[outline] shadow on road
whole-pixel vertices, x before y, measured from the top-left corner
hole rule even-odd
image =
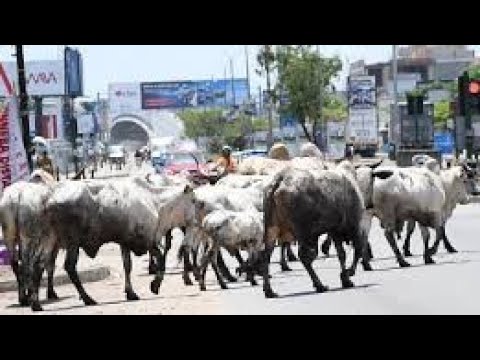
[[[424,264],[411,264],[411,266],[406,268],[402,268],[399,266],[384,268],[379,268],[381,269],[374,268],[373,271],[374,272],[388,271],[395,270],[405,270],[411,268],[426,267],[430,267],[446,265],[461,264],[469,263],[475,261],[469,260],[459,260],[457,261],[447,261],[437,262],[434,264],[428,264],[430,265]]]
[[[157,296],[141,298],[137,301],[129,301],[125,299],[119,300],[115,300],[103,302],[98,302],[98,304],[93,306],[89,306],[89,307],[93,308],[106,305],[117,305],[121,304],[130,303],[149,301],[163,299],[175,299],[188,298],[192,298],[200,296],[200,294],[188,294],[186,295],[170,296],[166,297],[161,295]],[[68,310],[72,310],[80,308],[85,308],[86,307],[79,299],[80,303],[78,305],[74,305],[70,306],[51,309],[44,309],[44,312],[54,312]]]
[[[74,296],[62,296],[57,299],[48,299],[40,300],[40,304],[42,305],[46,305],[56,303],[69,299],[74,298]],[[5,307],[8,309],[14,309],[23,308],[17,303],[16,304],[12,304]],[[27,308],[28,308],[28,306],[24,307]]]
[[[359,285],[352,288],[345,289],[340,287],[341,288],[332,288],[328,291],[324,293],[318,293],[315,291],[307,291],[299,292],[283,295],[279,295],[279,299],[295,297],[307,296],[312,295],[321,295],[323,296],[329,294],[327,293],[332,293],[339,292],[356,290],[368,288],[379,286],[379,284],[362,284],[364,285]]]

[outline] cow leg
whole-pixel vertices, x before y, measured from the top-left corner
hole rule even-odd
[[[396,240],[395,240],[393,231],[389,230],[385,230],[385,237],[387,238],[388,242],[394,253],[398,263],[400,267],[408,267],[411,265],[407,262],[406,262],[397,246]]]
[[[435,264],[435,263],[431,256],[432,256],[431,252],[428,246],[430,235],[428,228],[424,227],[425,226],[420,226],[421,235],[424,243],[424,260],[425,264]]]
[[[350,288],[354,287],[354,283],[350,280],[348,272],[346,268],[346,254],[343,245],[343,240],[338,238],[334,238],[334,243],[336,250],[341,269],[340,277],[343,289],[344,288]]]
[[[264,294],[266,298],[275,298],[279,296],[273,291],[270,281],[269,269],[269,265],[270,261],[274,248],[270,243],[265,243],[265,249],[261,253],[259,261],[260,261],[260,266],[259,264],[261,274],[263,278],[263,288]]]
[[[131,270],[132,266],[131,261],[131,256],[130,251],[127,247],[121,246],[121,250],[124,268],[125,276],[125,291],[127,300],[132,301],[140,300],[139,299],[138,295],[134,292],[131,282]]]
[[[373,270],[370,264],[370,260],[372,259],[371,252],[371,246],[366,238],[363,244],[360,242],[354,242],[353,247],[354,245],[354,258],[351,267],[347,271],[349,277],[355,276],[357,266],[361,258],[364,271],[373,271]]]
[[[200,264],[198,269],[199,273],[199,282],[200,290],[202,291],[206,291],[205,279],[206,275],[206,271],[210,261],[210,259],[208,255],[208,244],[205,244],[205,248],[201,258],[200,260]]]
[[[217,253],[215,261],[215,265],[228,282],[237,282],[237,280],[230,272],[224,261],[223,257],[220,250]],[[213,262],[212,265],[213,267]]]
[[[331,236],[329,234],[326,239],[322,244],[321,246],[321,250],[324,255],[328,257],[329,255],[329,251],[331,246],[332,240]]]
[[[412,255],[412,253],[410,251],[410,243],[411,237],[414,231],[415,227],[415,221],[411,220],[407,222],[407,233],[405,241],[403,247],[405,257],[411,257]]]
[[[157,266],[157,271],[154,279],[151,283],[150,288],[152,293],[156,295],[158,295],[159,290],[160,286],[163,281],[166,269],[165,264],[165,253],[159,248],[159,244],[155,244],[152,249],[152,251],[156,258]]]
[[[299,261],[298,259],[293,252],[292,248],[292,244],[291,243],[287,243],[287,260],[290,262],[295,262]]]
[[[197,260],[198,260],[198,247],[196,248],[191,250],[192,254],[192,271],[194,275],[195,280],[198,281],[200,280],[200,273]]]
[[[443,227],[441,228],[444,245],[448,253],[456,253],[458,252],[451,244],[448,239],[446,235],[445,226],[441,226]]]
[[[225,282],[221,274],[217,263],[218,259],[221,259],[220,253],[220,249],[216,247],[215,247],[211,250],[210,250],[208,255],[218,282],[221,288],[225,290],[229,288],[228,287]],[[235,281],[237,281],[236,278]],[[228,267],[227,270],[228,272]]]
[[[20,255],[21,251],[16,251],[18,250],[14,249],[10,252],[11,256],[11,266],[14,273],[17,281],[19,302],[20,306],[29,306],[29,301],[27,296],[27,292],[25,286],[25,270],[20,261]]]
[[[442,231],[441,227],[440,227],[436,229],[436,238],[434,244],[432,248],[430,248],[430,255],[434,255],[437,253],[440,242],[443,239],[444,235],[444,231]]]
[[[78,260],[79,254],[79,249],[76,245],[75,247],[71,247],[67,250],[66,257],[64,265],[64,268],[68,275],[70,279],[76,288],[79,294],[85,305],[89,306],[92,305],[96,305],[96,302],[87,294],[80,281],[76,268]]]
[[[292,269],[288,266],[287,261],[287,249],[290,243],[284,242],[281,245],[281,255],[280,259],[281,271],[285,272],[288,271],[292,271]]]
[[[189,260],[189,249],[190,248],[185,245],[181,245],[183,248],[182,252],[180,256],[183,260],[184,265],[183,268],[182,277],[185,285],[188,286],[192,286],[193,284],[192,280],[190,279],[189,272],[192,267],[192,265]]]
[[[157,271],[156,266],[154,259],[154,257],[149,251],[149,265],[148,269],[149,275],[155,275]]]
[[[328,287],[324,286],[316,274],[312,266],[313,261],[317,258],[318,254],[318,242],[313,241],[306,243],[300,239],[298,240],[299,246],[299,257],[301,262],[307,271],[313,283],[313,285],[317,292],[320,293],[328,291]]]
[[[29,290],[30,292],[30,305],[33,312],[44,311],[39,301],[39,289],[43,271],[39,260],[35,260],[34,265],[31,269],[32,280],[30,284],[31,286]]]
[[[52,253],[47,263],[47,299],[51,300],[55,300],[59,299],[59,298],[54,289],[53,282],[54,282],[54,278],[55,264],[59,249],[55,248],[52,252]]]

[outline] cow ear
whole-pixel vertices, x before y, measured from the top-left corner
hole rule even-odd
[[[193,187],[191,187],[188,183],[185,187],[184,192],[186,194],[193,193]]]

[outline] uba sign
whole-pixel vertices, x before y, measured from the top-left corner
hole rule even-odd
[[[56,96],[65,95],[65,67],[64,62],[60,60],[61,61],[38,61],[26,62],[25,66],[26,70],[27,92],[28,96]],[[7,77],[18,91],[18,82],[17,67],[15,62],[8,62],[3,63]],[[0,97],[6,97],[6,92],[4,88],[0,86]]]

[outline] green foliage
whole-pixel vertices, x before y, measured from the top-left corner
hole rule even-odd
[[[227,144],[235,148],[243,149],[246,145],[245,135],[249,134],[251,130],[250,118],[245,115],[241,115],[231,122],[227,122],[223,115],[221,110],[187,110],[179,113],[179,117],[183,120],[185,130],[185,134],[188,138],[197,139],[201,137],[210,137],[209,146],[211,152],[218,152],[223,145]]]
[[[339,97],[332,94],[324,94],[325,98],[323,106],[323,116],[325,120],[332,121],[339,121],[344,120],[348,118],[348,111],[347,102]]]
[[[452,111],[451,110],[450,103],[447,101],[442,101],[435,104],[434,105],[434,120],[436,124],[446,124],[447,120],[453,117]]]
[[[342,61],[337,57],[328,58],[326,57],[320,57],[311,45],[284,45],[276,47],[276,59],[278,71],[278,76],[277,93],[283,90],[287,92],[289,97],[289,103],[280,110],[292,115],[298,119],[303,127],[307,137],[312,140],[314,137],[308,134],[304,125],[306,121],[313,122],[315,127],[315,123],[321,120],[323,108],[327,110],[327,115],[332,117],[345,115],[346,108],[342,108],[340,102],[329,96],[327,90],[331,83],[332,79],[338,75],[342,68]]]
[[[480,79],[480,65],[473,65],[469,67],[468,72],[470,79]]]

